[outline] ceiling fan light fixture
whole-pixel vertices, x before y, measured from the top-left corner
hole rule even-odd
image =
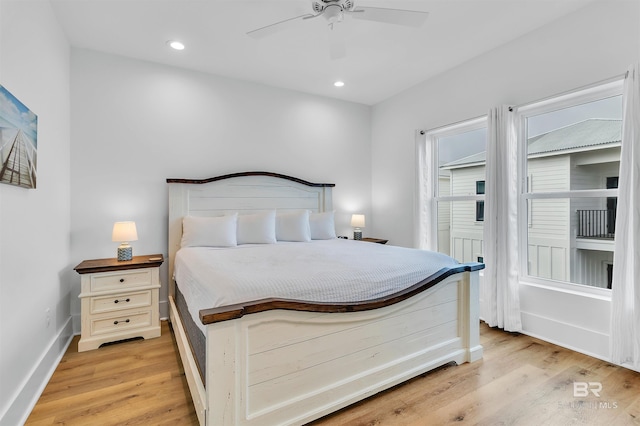
[[[341,6],[337,5],[330,5],[325,8],[323,15],[329,24],[332,25],[339,22],[342,22],[343,18],[343,10]]]
[[[183,50],[185,49],[185,45],[182,43],[178,41],[174,40],[170,40],[166,42],[169,46],[175,50]]]

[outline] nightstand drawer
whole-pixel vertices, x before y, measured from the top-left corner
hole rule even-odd
[[[145,312],[136,312],[128,314],[124,313],[121,315],[108,318],[96,319],[91,319],[91,335],[96,335],[123,331],[151,325],[151,314],[150,310]]]
[[[152,275],[150,269],[146,269],[142,270],[132,270],[115,273],[107,273],[95,274],[91,277],[90,292],[97,292],[118,289],[129,289],[133,287],[137,287],[150,286],[152,282]]]
[[[96,314],[100,313],[118,311],[126,309],[151,306],[152,302],[152,294],[151,290],[137,292],[95,297],[90,297],[90,310],[91,314]]]

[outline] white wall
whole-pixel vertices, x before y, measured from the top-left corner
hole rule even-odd
[[[381,238],[389,238],[391,243],[411,247],[414,241],[415,147],[415,129],[429,129],[484,115],[491,107],[503,104],[521,105],[623,74],[629,65],[640,59],[640,4],[636,1],[598,1],[576,12],[470,61],[375,106],[372,115],[373,214],[376,220],[373,231]],[[569,294],[569,303],[562,306],[573,306],[571,313],[538,310],[534,304],[557,297],[554,291],[523,287],[525,332],[602,357],[608,357],[608,338],[603,338],[602,330],[608,330],[609,301]],[[575,331],[577,335],[595,335],[598,343],[582,346],[586,338],[573,338],[567,330]]]
[[[70,206],[70,143],[69,46],[47,1],[23,1],[1,0],[0,5],[0,83],[38,115],[38,141],[37,188],[30,190],[0,183],[0,425],[19,425],[29,412],[71,337],[68,274],[72,266],[69,259]],[[47,308],[50,321],[47,327]]]
[[[135,220],[140,239],[132,244],[135,254],[167,253],[167,178],[205,178],[229,173],[254,170],[270,171],[298,177],[309,181],[335,183],[334,200],[338,234],[349,235],[352,231],[349,225],[351,212],[370,213],[371,189],[370,108],[366,106],[278,89],[86,50],[72,50],[72,133],[71,260],[78,263],[84,259],[115,257],[117,243],[110,242],[113,222],[120,220]],[[167,262],[162,267],[161,315],[166,317],[167,283]],[[80,278],[76,275],[73,279],[72,313],[77,320],[80,308],[76,297],[79,292]]]

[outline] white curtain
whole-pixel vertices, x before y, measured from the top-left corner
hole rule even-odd
[[[612,292],[611,349],[611,361],[617,364],[627,366],[636,370],[640,370],[640,199],[639,195],[640,177],[640,65],[636,64],[628,70],[624,83],[623,102],[623,120],[619,182],[614,253]]]
[[[481,307],[481,316],[489,326],[503,328],[508,331],[522,331],[520,309],[518,274],[518,251],[517,206],[518,202],[517,167],[518,163],[517,150],[517,135],[514,113],[507,105],[490,109],[488,117],[488,134],[486,156],[484,239],[484,248],[483,253],[486,266],[482,289],[483,303]]]
[[[416,131],[416,155],[417,159],[416,184],[418,189],[417,193],[415,222],[415,229],[417,229],[415,247],[426,250],[437,251],[437,221],[434,196],[435,187],[434,174],[431,168],[435,162],[433,158],[434,154],[433,137],[427,134],[423,131]]]

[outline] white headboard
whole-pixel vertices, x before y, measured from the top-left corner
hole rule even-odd
[[[245,213],[253,211],[269,209],[306,209],[316,212],[332,211],[332,188],[336,185],[323,183],[313,183],[292,177],[275,173],[258,171],[237,173],[199,180],[193,179],[167,179],[169,190],[169,215],[168,230],[169,278],[172,282],[175,253],[179,250],[182,234],[182,217],[187,216],[218,216],[233,212]],[[170,285],[170,294],[173,295],[173,285]]]

